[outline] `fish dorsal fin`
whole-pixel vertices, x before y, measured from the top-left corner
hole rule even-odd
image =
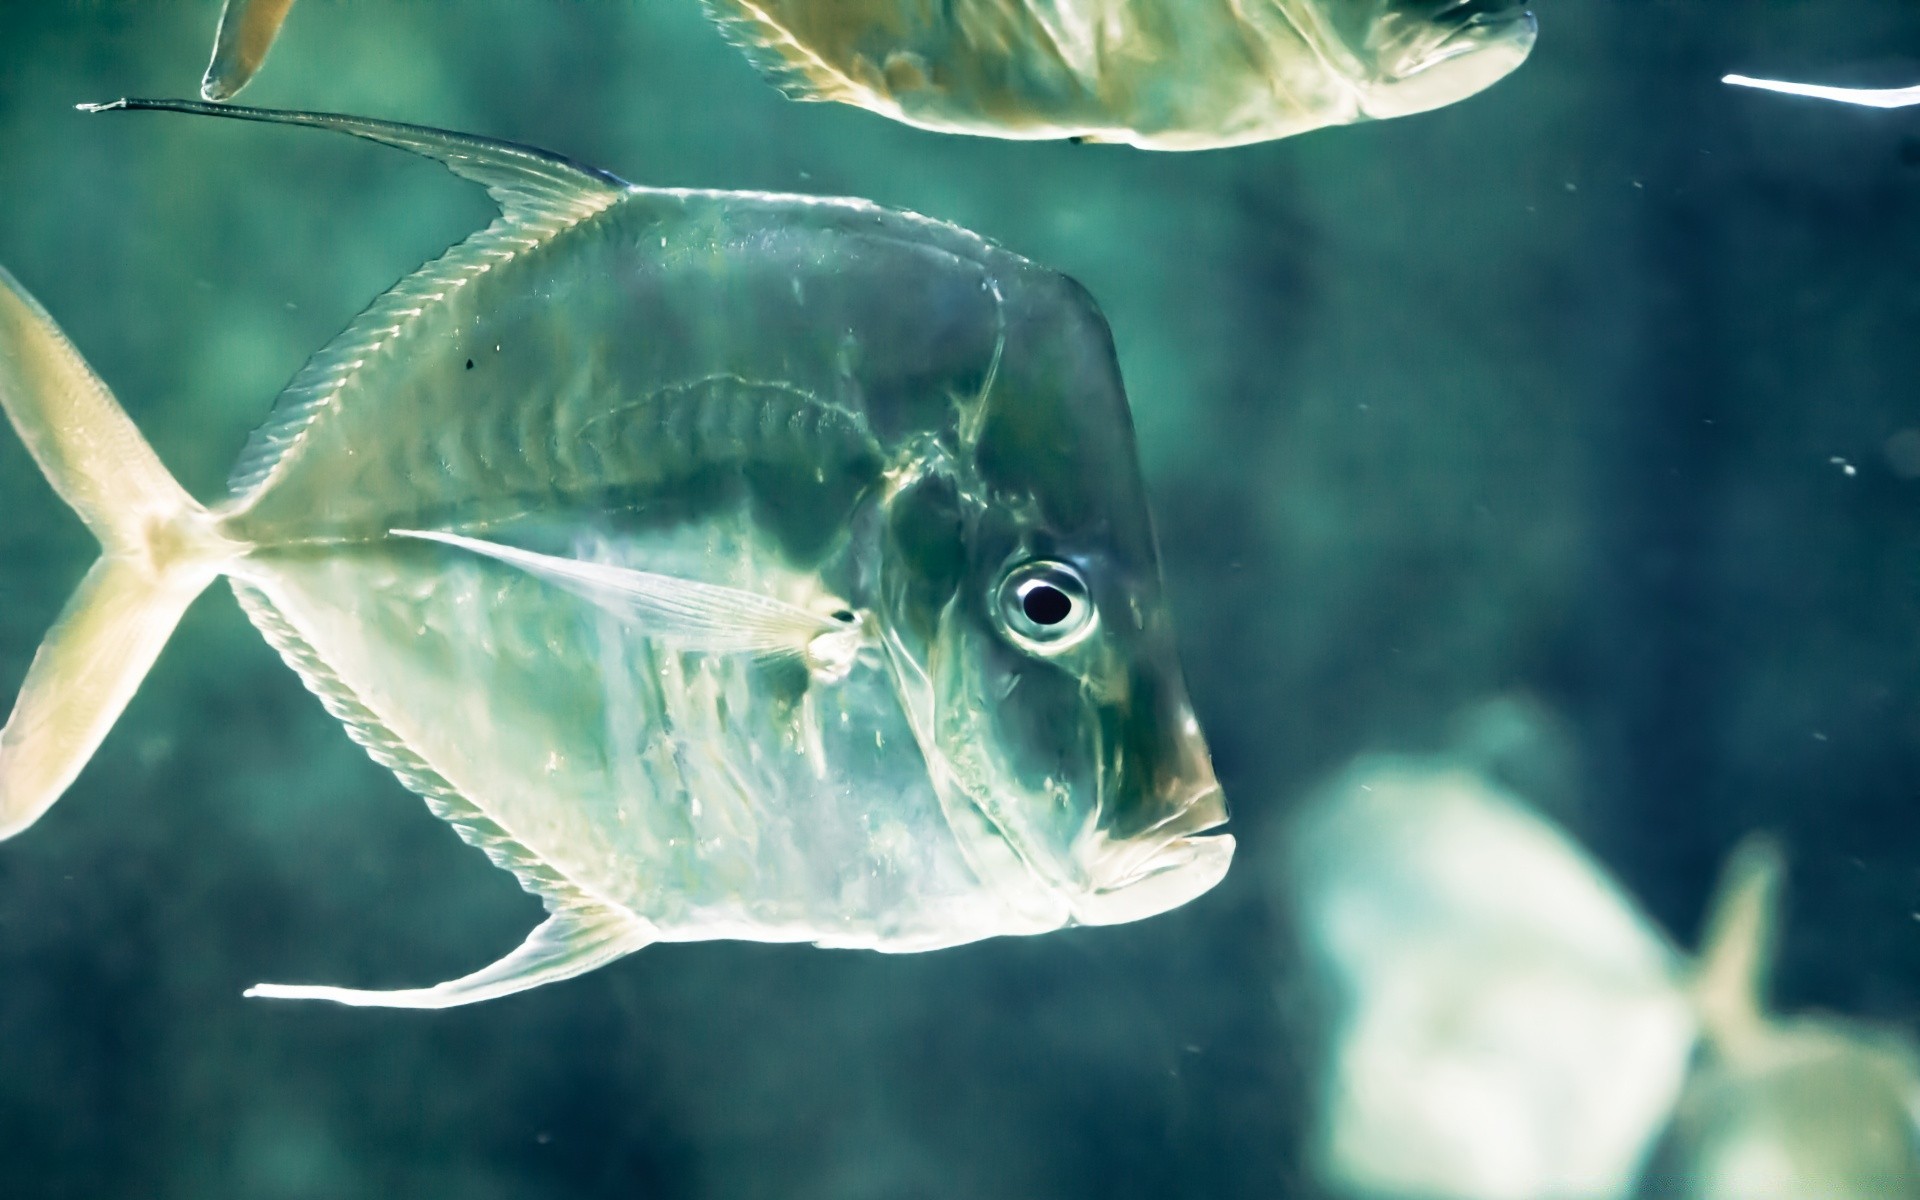
[[[601,210],[632,188],[613,174],[534,147],[429,127],[338,114],[207,103],[193,100],[124,98],[110,102],[78,106],[83,112],[167,111],[259,122],[293,125],[332,130],[406,150],[442,163],[455,174],[483,185],[511,223],[537,224],[553,221],[569,224]]]
[[[231,503],[243,507],[262,491],[358,371],[422,312],[481,276],[607,208],[635,189],[614,175],[535,148],[431,128],[332,114],[275,110],[183,100],[124,99],[105,104],[80,106],[87,111],[158,110],[328,129],[404,149],[438,161],[461,177],[481,184],[502,210],[499,219],[399,282],[371,304],[341,334],[310,358],[282,393],[269,420],[251,435],[229,478]]]
[[[1722,872],[1709,908],[1693,983],[1694,997],[1706,1032],[1720,1052],[1730,1058],[1741,1058],[1764,1037],[1767,1021],[1764,1009],[1766,986],[1771,975],[1785,857],[1772,837],[1753,833],[1737,844]]]
[[[704,8],[725,39],[740,49],[768,83],[788,98],[797,101],[839,101],[885,112],[892,107],[888,101],[848,76],[844,70],[801,41],[770,9],[775,0],[703,0]]]

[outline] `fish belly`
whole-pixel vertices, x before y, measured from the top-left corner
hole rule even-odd
[[[844,680],[817,682],[798,661],[680,650],[648,638],[602,608],[511,566],[442,546],[394,540],[260,555],[237,585],[255,621],[356,735],[418,791],[450,790],[505,836],[488,850],[535,892],[581,892],[649,920],[664,940],[740,938],[910,951],[955,944],[1005,931],[1006,915],[962,861],[884,663],[866,653]],[[579,550],[601,562],[688,573],[704,568],[708,580],[803,600],[819,583],[780,566],[744,531],[713,525],[634,534],[603,523]],[[435,804],[442,817],[464,825],[466,807]]]

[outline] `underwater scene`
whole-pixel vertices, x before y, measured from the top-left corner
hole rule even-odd
[[[50,0],[0,5],[0,742],[0,1197],[489,1200],[1920,1200],[1920,39],[1920,7],[1895,0],[436,0]]]

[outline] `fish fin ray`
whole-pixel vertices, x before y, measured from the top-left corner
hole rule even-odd
[[[388,349],[408,322],[483,275],[615,204],[634,189],[613,175],[531,147],[423,127],[332,114],[285,111],[185,101],[128,99],[85,108],[95,110],[151,109],[325,128],[384,143],[438,160],[456,174],[483,185],[502,210],[496,221],[409,275],[371,303],[346,329],[310,358],[281,393],[268,420],[250,436],[228,479],[231,506],[242,509],[256,499],[293,461],[310,430],[325,417],[354,378]]]
[[[872,94],[795,37],[764,8],[750,0],[703,0],[703,7],[725,40],[740,50],[768,83],[789,99],[799,101],[836,101],[872,107]]]
[[[405,787],[422,797],[434,815],[452,825],[462,840],[484,852],[495,865],[513,874],[524,889],[541,898],[551,912],[607,906],[531,849],[456,788],[380,720],[336,674],[260,588],[237,579],[229,579],[237,600],[254,626],[368,755],[395,774]]]
[[[319,985],[260,984],[246,990],[247,998],[326,1000],[352,1006],[421,1009],[443,1009],[501,997],[582,974],[633,952],[656,939],[653,925],[625,910],[597,905],[589,908],[565,908],[554,912],[512,952],[488,966],[460,978],[420,989],[372,990]]]
[[[532,146],[436,128],[335,113],[275,109],[176,99],[123,98],[112,102],[80,105],[85,112],[161,111],[327,129],[398,148],[438,161],[458,176],[483,185],[509,220],[527,224],[557,219],[569,224],[599,211],[632,190],[631,185],[611,173]]]
[[[1785,863],[1780,846],[1766,834],[1749,834],[1735,847],[1724,867],[1709,905],[1692,990],[1706,1031],[1718,1045],[1736,1055],[1764,1037],[1766,992],[1774,956]]]
[[[1920,105],[1920,86],[1890,89],[1854,88],[1755,78],[1731,73],[1722,78],[1722,83],[1798,96],[1833,101],[1861,106],[1888,109]]]
[[[239,93],[263,64],[294,0],[227,0],[220,16],[212,57],[201,84],[201,96],[208,101],[227,101]]]
[[[481,539],[446,532],[393,530],[395,536],[430,541],[465,550],[511,565],[585,598],[643,633],[687,650],[773,655],[804,655],[814,638],[843,629],[839,623],[784,601],[735,588],[607,564],[537,553]]]

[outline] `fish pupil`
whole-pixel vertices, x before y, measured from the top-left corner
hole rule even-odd
[[[1021,600],[1023,610],[1028,619],[1038,626],[1055,626],[1066,620],[1072,609],[1071,599],[1061,590],[1050,585],[1040,584],[1028,589]]]

